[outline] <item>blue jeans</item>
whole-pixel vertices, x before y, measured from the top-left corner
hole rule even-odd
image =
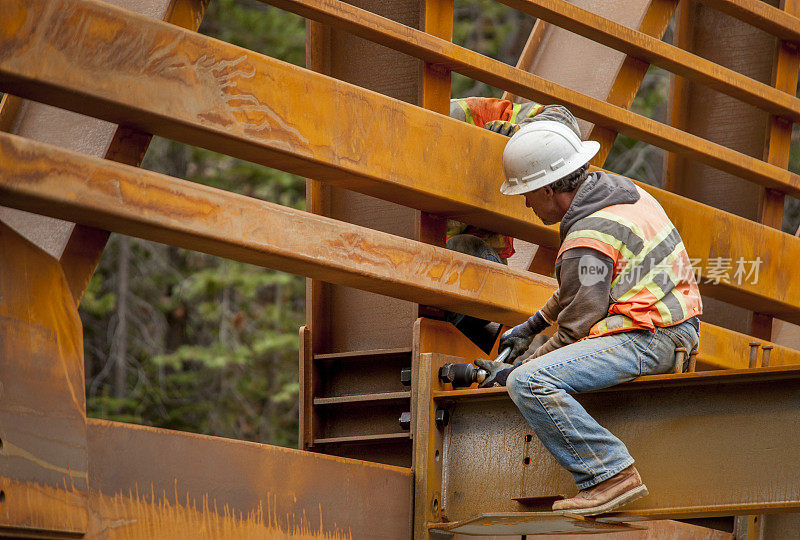
[[[508,393],[543,444],[560,464],[572,474],[579,490],[587,489],[613,476],[635,462],[623,442],[597,423],[571,395],[609,387],[644,375],[666,373],[674,367],[675,349],[683,346],[690,352],[698,346],[698,321],[696,317],[677,325],[657,329],[653,332],[638,330],[582,340],[534,359],[511,372],[507,382]]]

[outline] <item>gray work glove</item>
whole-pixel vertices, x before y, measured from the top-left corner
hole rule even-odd
[[[486,123],[483,127],[491,131],[510,137],[516,133],[520,129],[521,125],[510,122],[510,121],[495,120]]]
[[[512,364],[516,364],[516,360],[524,353],[528,350],[535,336],[547,328],[549,324],[540,311],[539,311],[523,323],[514,327],[503,334],[500,339],[499,346],[499,350],[510,348],[511,352],[506,361]]]
[[[478,367],[483,369],[489,373],[482,383],[479,384],[479,388],[486,388],[496,386],[505,386],[510,372],[517,367],[503,362],[491,361],[486,359],[479,358],[474,361]]]

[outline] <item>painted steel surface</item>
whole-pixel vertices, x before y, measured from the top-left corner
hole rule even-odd
[[[10,206],[117,232],[289,272],[509,324],[519,323],[544,304],[555,288],[555,280],[463,254],[186,181],[131,167],[50,147],[7,134],[0,135],[0,194]],[[739,351],[747,349],[751,337],[703,323],[701,330],[700,361],[730,367],[738,365]],[[773,365],[800,363],[800,352],[777,346],[773,351]]]

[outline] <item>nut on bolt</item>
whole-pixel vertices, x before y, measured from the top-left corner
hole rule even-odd
[[[448,383],[452,383],[455,377],[454,370],[455,372],[455,365],[452,363],[447,363],[439,368],[438,375],[439,381],[444,384]]]
[[[439,429],[443,429],[444,427],[448,425],[450,417],[449,412],[447,409],[440,408],[435,411],[435,421],[436,425]]]
[[[412,371],[410,367],[401,370],[401,374],[400,379],[402,386],[410,386],[412,381]]]

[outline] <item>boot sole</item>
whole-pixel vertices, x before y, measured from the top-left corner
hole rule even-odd
[[[573,514],[585,516],[592,516],[609,512],[642,497],[646,496],[649,492],[644,484],[624,493],[609,501],[601,505],[587,508],[567,509],[563,511]]]

